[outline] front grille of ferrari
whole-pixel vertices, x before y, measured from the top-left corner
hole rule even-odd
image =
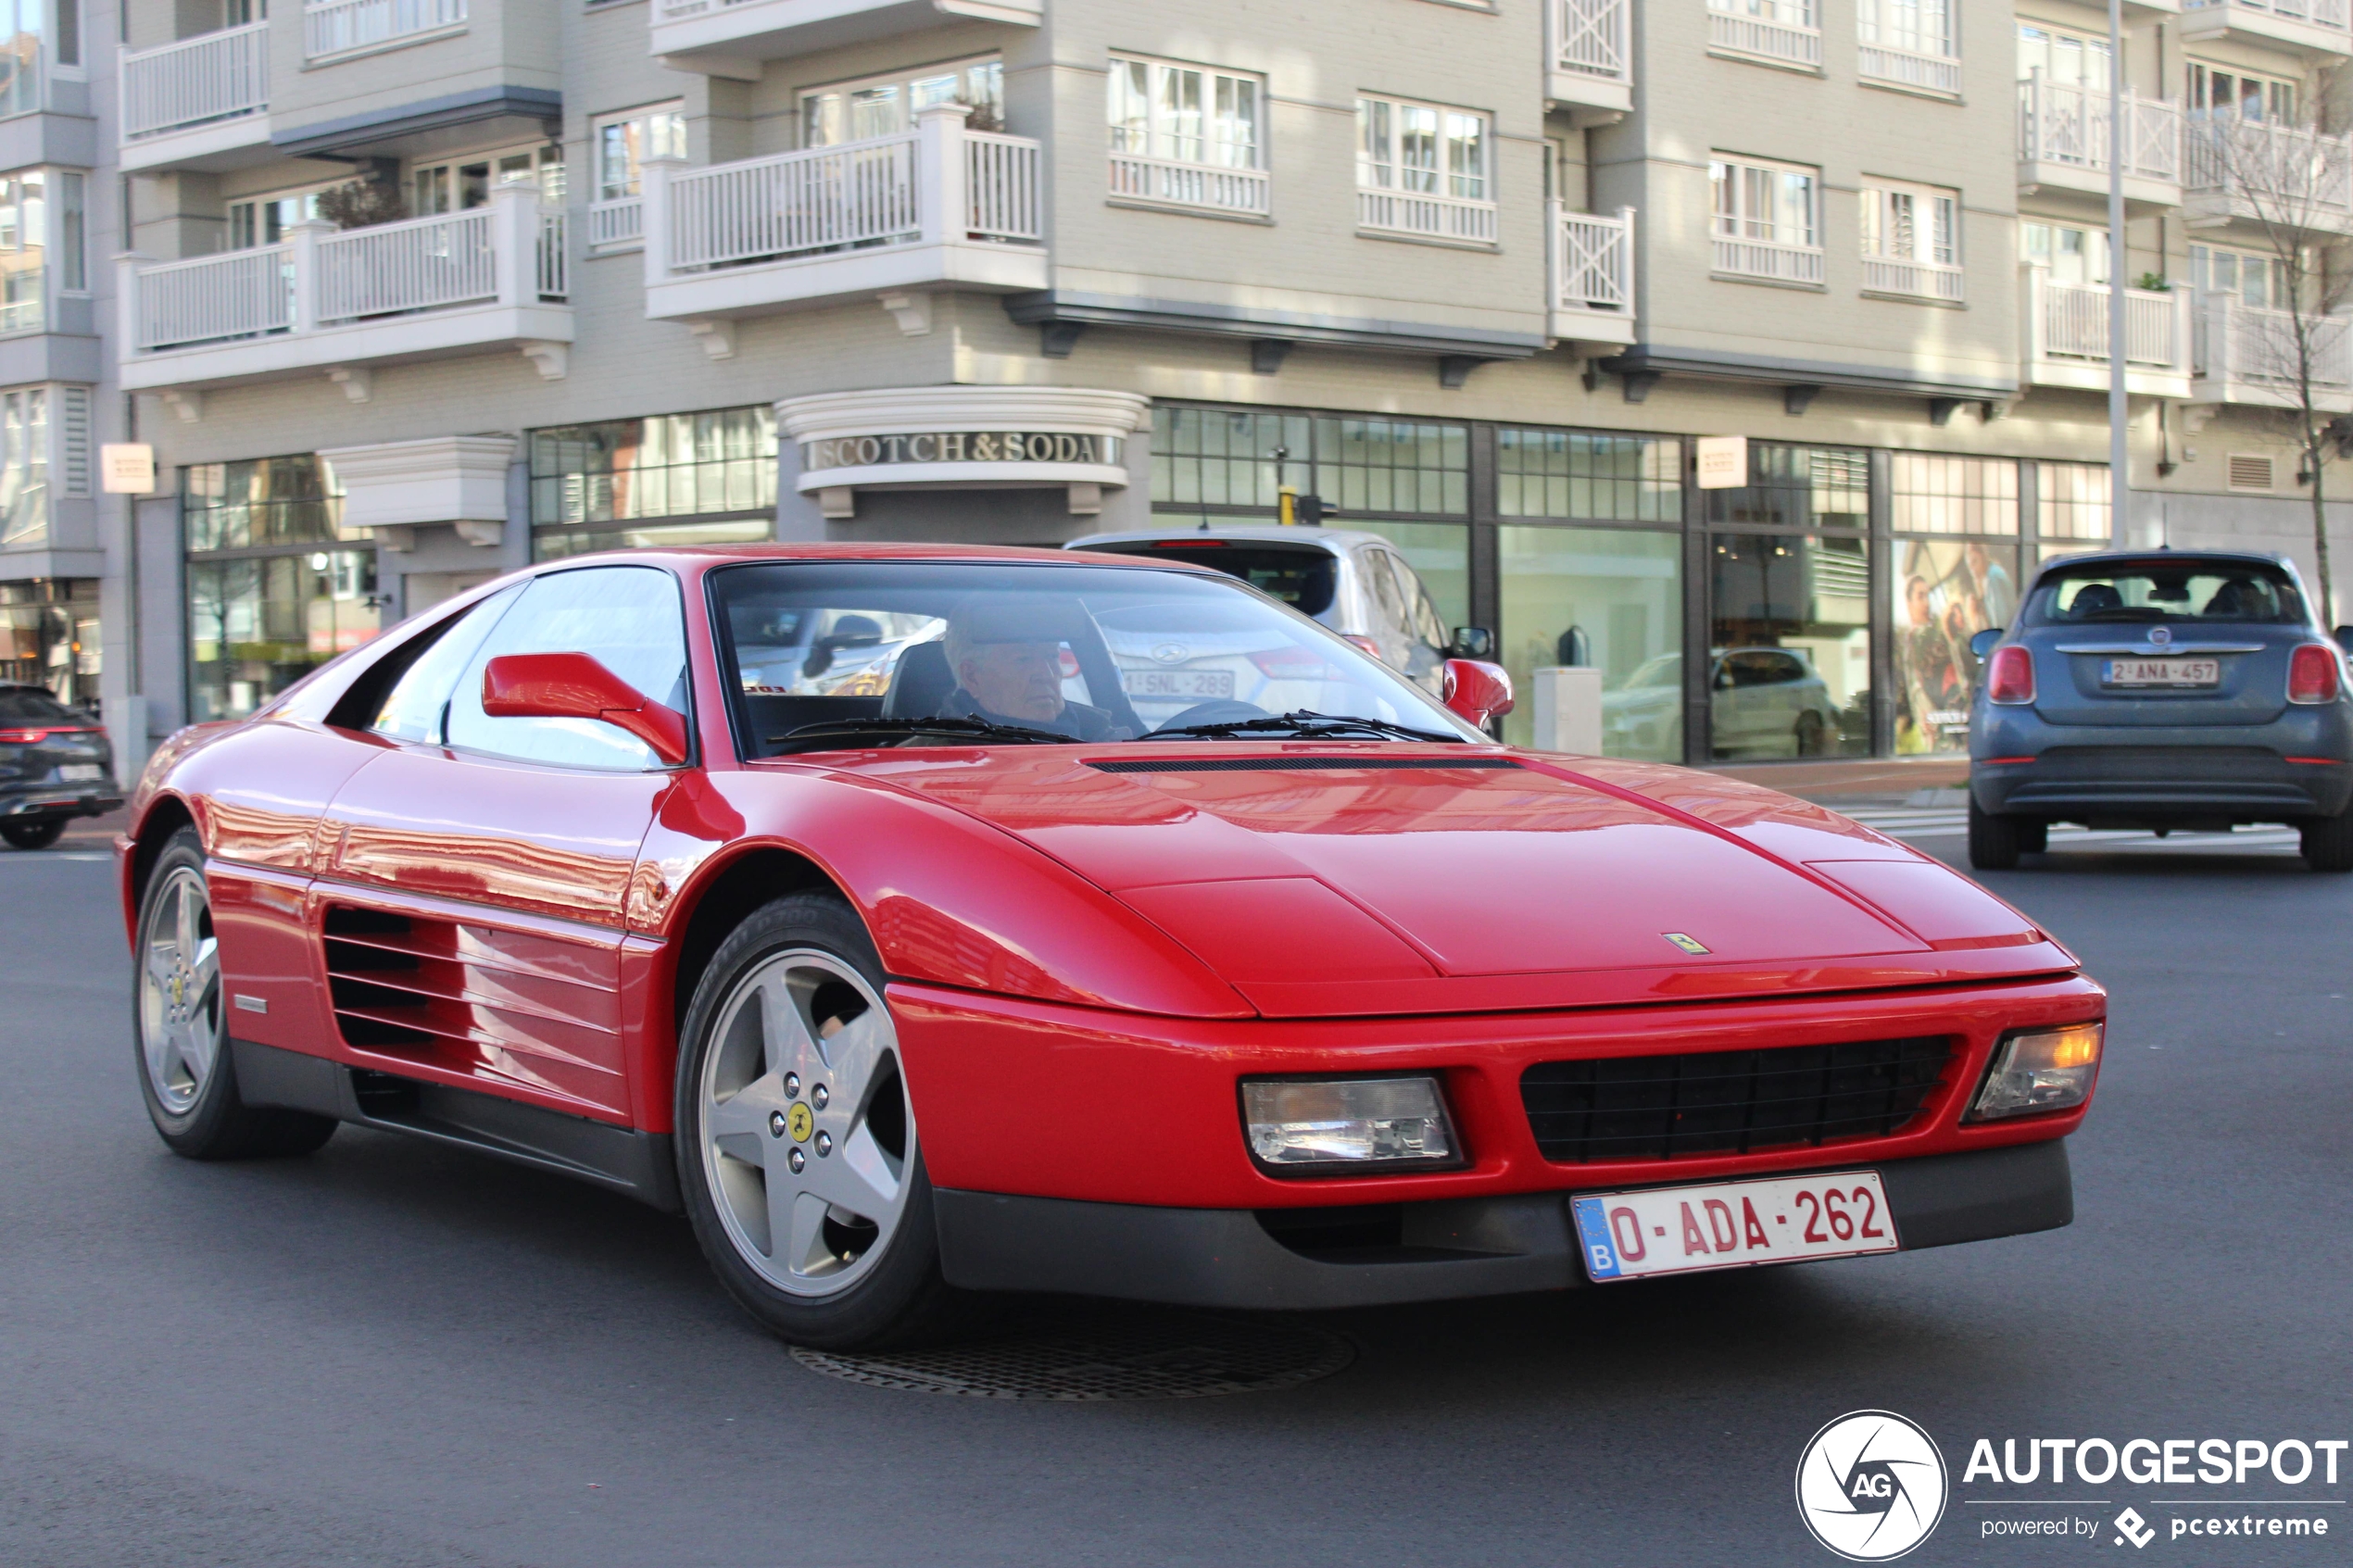
[[[1534,1136],[1545,1160],[1567,1163],[1660,1160],[1891,1135],[1913,1122],[1936,1089],[1954,1053],[1949,1036],[1926,1036],[1683,1055],[1655,1055],[1537,1063],[1522,1073],[1521,1095]]]

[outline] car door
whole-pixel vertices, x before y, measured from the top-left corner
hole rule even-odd
[[[590,566],[541,575],[469,615],[393,689],[376,732],[384,750],[339,792],[328,809],[312,912],[338,1028],[353,1060],[385,1071],[493,1090],[573,1112],[624,1121],[632,1114],[623,1056],[620,989],[628,878],[672,771],[638,739],[613,726],[585,720],[492,718],[482,711],[483,671],[492,658],[518,653],[585,652],[655,699],[685,710],[687,683],[683,605],[677,579],[659,567]]]

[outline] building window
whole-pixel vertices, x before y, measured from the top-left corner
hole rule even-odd
[[[543,559],[604,548],[768,539],[773,533],[777,494],[777,443],[773,407],[766,404],[706,412],[606,421],[534,431],[529,433],[535,558]]]
[[[1869,544],[1861,536],[1729,533],[1710,536],[1710,662],[1707,675],[1712,757],[1726,761],[1869,753],[1870,746],[1869,597]]]
[[[313,456],[302,455],[235,462],[195,465],[182,470],[182,509],[189,552],[195,554],[338,542],[342,505],[342,491],[330,468]]]
[[[1709,524],[1752,524],[1800,530],[1817,527],[1862,529],[1869,522],[1869,454],[1856,449],[1814,447],[1755,441],[1748,442],[1749,483],[1744,487],[1703,491]]]
[[[56,287],[70,290],[86,289],[83,201],[84,177],[77,172],[31,169],[0,176],[0,332],[43,331],[49,318],[45,301],[54,266]]]
[[[1819,70],[1823,59],[1817,0],[1708,0],[1709,48],[1713,51]]]
[[[2294,82],[2219,69],[2195,61],[2187,63],[2187,107],[2193,116],[2234,118],[2254,121],[2290,125],[2296,124],[2300,85]]]
[[[228,248],[245,249],[279,244],[296,224],[320,220],[319,198],[341,182],[228,203]]]
[[[2285,258],[2194,244],[2189,249],[2193,287],[2200,296],[2229,296],[2252,308],[2287,308],[2289,279]]]
[[[2020,521],[2018,466],[2015,460],[1898,452],[1891,456],[1892,527],[1897,533],[1982,534],[2016,537]]]
[[[1002,65],[996,57],[927,67],[922,70],[830,85],[803,93],[800,97],[802,146],[812,147],[863,141],[912,131],[923,109],[959,102],[973,109],[965,123],[973,131],[1003,130]]]
[[[1977,632],[2009,625],[2017,608],[2014,540],[1900,540],[1895,543],[1893,667],[1895,682],[1893,748],[1897,755],[1965,752],[1968,746],[1969,700],[1977,662],[1968,645]]]
[[[1263,82],[1256,77],[1174,63],[1114,57],[1109,74],[1107,108],[1111,147],[1111,194],[1114,198],[1256,215],[1269,211],[1262,124]]]
[[[1359,226],[1366,231],[1491,244],[1497,235],[1490,165],[1491,136],[1487,116],[1475,112],[1392,100],[1360,97],[1357,101]]]
[[[1681,516],[1680,444],[1670,439],[1566,431],[1503,427],[1498,430],[1498,508],[1501,516],[1680,523]]]
[[[2108,234],[2103,231],[2030,221],[2020,224],[2022,257],[2029,263],[2048,268],[2051,282],[2072,284],[2106,284],[2108,273]]]
[[[560,143],[509,149],[467,159],[412,165],[409,175],[410,217],[425,217],[487,206],[493,187],[514,178],[537,178],[545,202],[560,205],[565,200],[567,185]]]
[[[1957,41],[1952,0],[1858,0],[1858,71],[1865,79],[1945,94],[1957,94],[1960,87]]]
[[[2105,542],[2110,537],[2111,473],[2107,465],[2045,461],[2037,465],[2037,504],[2039,533],[2045,539]]]
[[[2030,81],[2039,74],[2045,82],[2057,85],[2088,89],[2103,94],[2108,90],[2110,74],[2108,44],[2106,38],[2070,32],[2040,25],[2020,22],[2017,27],[2019,80]]]
[[[1550,665],[1586,665],[1601,670],[1604,687],[1603,751],[1608,756],[1679,763],[1683,759],[1683,545],[1680,532],[1516,525],[1498,529],[1501,658],[1519,691],[1532,696],[1533,670]],[[1534,744],[1533,701],[1525,699],[1504,721],[1504,738],[1512,745]]]
[[[1719,275],[1819,285],[1823,279],[1823,257],[1818,240],[1818,170],[1810,168],[1717,157],[1710,162],[1714,245],[1713,269]]]
[[[597,171],[596,200],[610,201],[640,194],[642,162],[650,156],[685,157],[686,152],[686,125],[682,102],[671,102],[598,118],[593,130]]]
[[[1963,274],[1958,260],[1958,198],[1957,191],[1869,179],[1859,193],[1860,241],[1867,291],[1957,303],[1963,297]]]
[[[0,683],[44,687],[59,701],[96,715],[99,711],[102,640],[97,579],[34,579],[0,583]]]
[[[48,541],[51,514],[48,389],[39,387],[0,392],[0,548],[34,546]]]

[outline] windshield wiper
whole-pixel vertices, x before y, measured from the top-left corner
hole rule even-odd
[[[1151,740],[1176,737],[1217,738],[1265,733],[1283,733],[1312,736],[1358,733],[1427,741],[1464,744],[1458,735],[1423,730],[1378,720],[1324,714],[1302,709],[1277,716],[1158,729],[1138,738]]]
[[[1078,744],[1075,736],[1059,732],[960,717],[945,717],[926,719],[873,717],[828,721],[799,726],[785,734],[765,737],[768,745],[798,750],[829,739],[892,735],[939,734],[979,737],[1032,743]]]

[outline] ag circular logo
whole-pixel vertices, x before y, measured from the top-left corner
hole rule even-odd
[[[1900,1558],[1928,1537],[1940,1521],[1948,1501],[1949,1478],[1940,1450],[1925,1430],[1903,1416],[1882,1411],[1860,1411],[1826,1424],[1806,1444],[1797,1468],[1795,1490],[1801,1518],[1817,1539],[1834,1554],[1854,1562],[1877,1562]]]

